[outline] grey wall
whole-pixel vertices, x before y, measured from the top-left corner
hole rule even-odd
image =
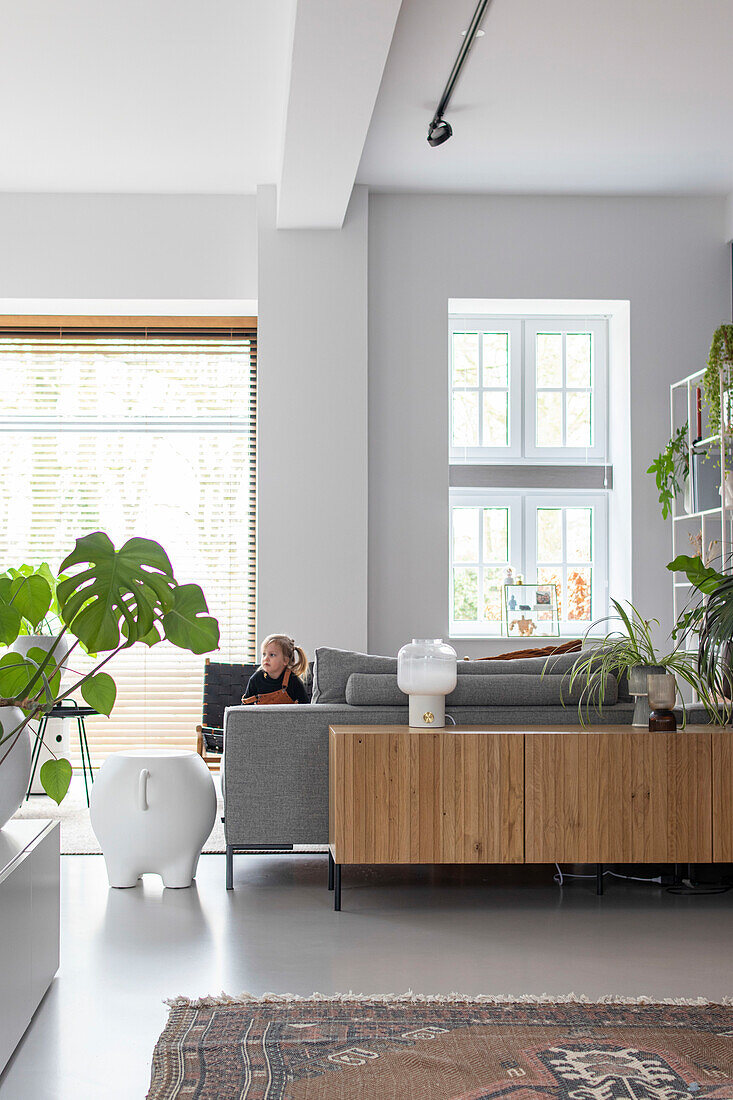
[[[390,654],[412,636],[448,636],[448,509],[447,303],[450,297],[608,299],[631,301],[631,440],[633,487],[633,598],[643,612],[671,627],[671,584],[665,565],[671,554],[670,529],[661,519],[653,481],[644,470],[669,437],[669,382],[704,366],[713,329],[730,316],[730,270],[725,238],[725,199],[634,199],[453,196],[373,194],[369,201],[369,649]],[[458,654],[499,651],[507,644],[458,641]]]
[[[2,194],[0,198],[0,298],[101,299],[257,299],[256,206],[255,196]]]
[[[259,258],[258,387],[258,639],[272,632],[287,632],[310,653],[318,645],[363,649],[367,639],[367,238],[368,203],[366,189],[355,188],[342,230],[276,230],[274,186],[258,190]]]

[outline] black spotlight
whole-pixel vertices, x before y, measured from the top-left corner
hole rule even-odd
[[[429,126],[427,140],[430,145],[434,147],[442,144],[448,140],[452,135],[452,128],[448,122],[441,118],[435,117]]]

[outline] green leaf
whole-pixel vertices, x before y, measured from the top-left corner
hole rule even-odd
[[[13,605],[34,629],[42,622],[50,608],[52,595],[50,586],[44,578],[38,575],[32,575],[28,577],[19,577],[11,582],[11,600]]]
[[[0,644],[9,645],[16,641],[20,631],[21,621],[20,613],[12,606],[6,603],[0,602]]]
[[[218,648],[219,638],[219,626],[216,619],[208,615],[208,608],[201,587],[195,584],[185,584],[174,588],[174,607],[164,615],[162,621],[166,638],[179,648],[186,649],[196,654],[206,653]]]
[[[151,539],[132,538],[117,552],[108,536],[101,531],[77,539],[75,549],[61,564],[61,571],[75,565],[86,565],[85,569],[58,582],[57,595],[62,619],[87,649],[95,653],[113,650],[121,643],[121,630],[124,626],[125,644],[130,645],[149,634],[157,617],[174,607],[173,592],[175,581],[171,564],[163,548]]]
[[[699,556],[679,555],[665,567],[670,571],[685,573],[689,581],[699,590],[705,594],[711,594],[726,580],[726,576],[718,572],[711,567],[704,564]]]
[[[40,770],[40,781],[47,794],[58,804],[62,801],[68,790],[72,776],[72,767],[69,761],[64,758],[46,760]]]
[[[35,664],[25,659],[18,654],[10,652],[3,655],[0,659],[0,695],[7,698],[25,698],[26,690],[31,680],[35,676],[37,669]]]
[[[109,674],[101,672],[82,682],[81,693],[86,703],[100,713],[109,716],[115,703],[117,690],[115,682]]]

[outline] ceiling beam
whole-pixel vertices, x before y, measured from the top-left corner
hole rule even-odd
[[[297,0],[282,162],[278,189],[277,228],[342,228],[402,0]]]

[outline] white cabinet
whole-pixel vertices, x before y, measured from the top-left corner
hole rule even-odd
[[[59,916],[60,822],[29,820],[8,822],[0,832],[0,989],[0,1072],[4,1068],[56,973],[59,965]]]

